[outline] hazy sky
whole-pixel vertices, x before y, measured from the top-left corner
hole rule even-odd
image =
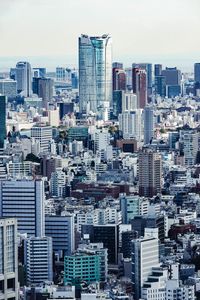
[[[187,65],[196,60],[200,60],[200,19],[199,15],[200,7],[200,0],[0,0],[0,68],[5,66],[6,63],[10,63],[10,57],[30,58],[34,63],[38,60],[39,65],[49,60],[49,65],[64,63],[68,65],[77,63],[77,38],[82,33],[97,35],[105,33],[110,33],[113,39],[113,55],[114,59],[124,61],[128,64],[134,61],[143,60],[147,60],[151,62],[167,62],[172,63],[176,60],[178,65]]]

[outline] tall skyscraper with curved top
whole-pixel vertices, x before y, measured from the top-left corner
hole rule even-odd
[[[17,89],[18,93],[20,93],[22,92],[25,97],[30,97],[32,93],[32,75],[31,66],[29,62],[18,62],[16,65],[16,73]]]
[[[110,35],[104,35],[97,37],[91,37],[87,35],[82,35],[79,38],[79,87],[80,109],[80,113],[87,113],[91,112],[96,113],[99,119],[107,120],[112,100],[112,41]]]

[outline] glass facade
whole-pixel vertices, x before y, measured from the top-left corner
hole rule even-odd
[[[6,138],[6,97],[4,96],[0,96],[0,148],[3,148],[4,146],[4,141]]]
[[[109,109],[111,105],[112,99],[112,46],[111,37],[108,35],[104,35],[100,37],[90,37],[86,35],[82,35],[79,39],[79,86],[80,108],[80,113],[88,113],[91,111],[97,114],[99,118],[104,120],[108,119]]]

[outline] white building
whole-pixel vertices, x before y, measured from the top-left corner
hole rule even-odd
[[[1,281],[0,291],[1,299],[9,300],[13,299],[17,300],[19,291],[18,276],[18,257],[17,234],[17,220],[13,218],[5,218],[0,220],[0,283]]]
[[[35,126],[31,128],[31,138],[33,138],[37,141],[39,141],[40,145],[40,151],[43,152],[48,152],[49,146],[49,142],[52,138],[52,127],[50,126]]]
[[[158,239],[151,237],[143,237],[145,238],[141,238],[133,240],[132,247],[132,278],[134,299],[139,300],[141,297],[142,291],[142,287],[145,282],[148,278],[148,277],[151,273],[153,267],[158,267],[159,265],[159,250]]]
[[[46,281],[52,281],[53,279],[53,261],[52,238],[50,237],[31,237],[24,240],[24,255],[26,274],[27,285],[37,284]]]
[[[51,174],[50,185],[51,194],[54,196],[59,197],[63,197],[65,196],[66,184],[66,176],[65,172],[62,171],[62,168],[57,168],[56,171]]]
[[[0,181],[0,215],[3,217],[16,217],[18,221],[18,231],[21,233],[26,233],[30,236],[44,236],[44,202],[45,198],[44,189],[44,181],[39,179],[34,180],[6,180]]]
[[[142,121],[142,109],[136,109],[136,110],[129,112],[125,112],[121,114],[119,114],[119,130],[122,131],[123,137],[125,139],[129,139],[134,138],[139,141],[143,140],[142,139],[143,130]]]

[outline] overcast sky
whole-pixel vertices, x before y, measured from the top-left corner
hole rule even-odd
[[[113,59],[125,61],[127,64],[134,61],[142,61],[147,60],[151,62],[167,62],[172,63],[176,61],[178,65],[185,65],[196,60],[200,60],[200,0],[0,0],[0,67],[10,62],[8,58],[13,57],[29,58],[35,61],[38,56],[38,65],[45,61],[44,57],[53,64],[55,63],[54,59],[58,58],[58,64],[65,62],[69,65],[77,63],[77,38],[82,33],[94,35],[99,35],[105,33],[110,33],[113,39]]]

